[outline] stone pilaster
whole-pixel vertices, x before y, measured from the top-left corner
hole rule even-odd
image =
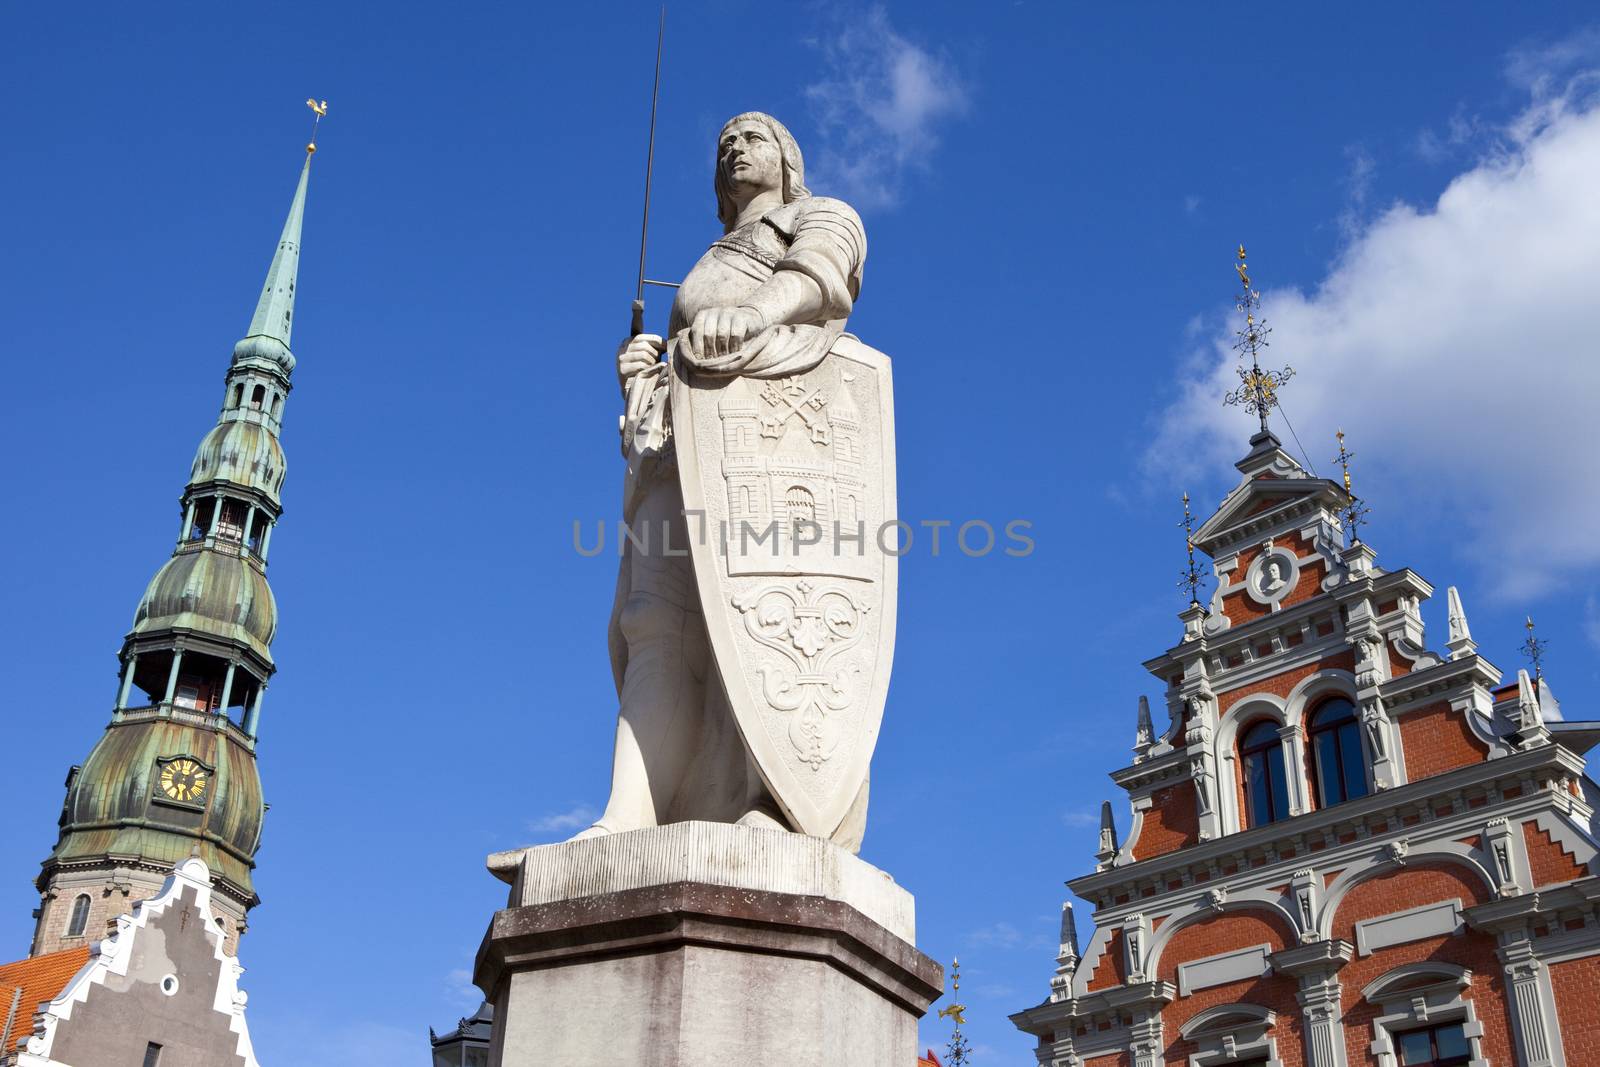
[[[1270,958],[1276,972],[1295,976],[1301,984],[1297,995],[1304,1021],[1307,1067],[1345,1067],[1347,1060],[1341,1009],[1342,988],[1336,974],[1353,956],[1353,947],[1343,940],[1318,940],[1276,953]]]
[[[1523,931],[1502,935],[1502,943],[1497,953],[1503,964],[1513,1039],[1520,1067],[1566,1067],[1567,1062],[1557,1020],[1553,989],[1548,968],[1536,955],[1532,942]]]
[[[1132,1040],[1130,1046],[1133,1067],[1163,1067],[1163,1026],[1159,1012],[1139,1012],[1130,1028]]]

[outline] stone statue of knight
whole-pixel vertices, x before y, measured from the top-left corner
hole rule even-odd
[[[624,519],[633,536],[625,541],[610,628],[610,651],[620,701],[610,797],[603,815],[581,838],[694,819],[783,828],[823,837],[857,852],[864,832],[868,765],[882,713],[893,641],[895,569],[876,526],[895,519],[889,361],[844,331],[860,289],[867,242],[860,219],[850,205],[808,192],[799,145],[777,119],[753,111],[730,119],[718,137],[714,186],[722,234],[698,261],[677,292],[666,339],[645,333],[624,342],[617,353],[623,393]],[[729,549],[731,528],[755,530],[757,516],[780,529],[767,552]]]

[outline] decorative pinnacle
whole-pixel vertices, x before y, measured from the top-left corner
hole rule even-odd
[[[1189,505],[1191,500],[1185,491],[1182,496],[1184,511],[1184,520],[1179,524],[1186,532],[1187,564],[1180,578],[1179,587],[1188,589],[1190,607],[1200,607],[1201,603],[1198,596],[1199,591],[1204,582],[1197,565],[1194,553],[1194,520]]]
[[[1542,680],[1542,662],[1549,640],[1536,637],[1534,621],[1528,616],[1525,623],[1527,638],[1521,646],[1520,650],[1530,663],[1533,668],[1535,680]]]
[[[1242,385],[1225,396],[1226,405],[1243,405],[1247,412],[1258,416],[1261,433],[1267,433],[1270,410],[1279,405],[1277,391],[1294,376],[1294,369],[1287,365],[1280,371],[1263,371],[1259,362],[1260,350],[1269,346],[1266,338],[1271,332],[1264,320],[1256,318],[1260,305],[1260,293],[1252,288],[1245,248],[1242,243],[1238,248],[1235,268],[1243,289],[1236,299],[1236,308],[1246,315],[1245,329],[1236,331],[1237,340],[1232,348],[1241,355],[1237,371]],[[1246,368],[1243,361],[1245,354],[1250,356],[1250,368]]]
[[[1339,453],[1333,460],[1341,465],[1344,488],[1349,499],[1349,505],[1343,515],[1351,545],[1360,543],[1359,526],[1365,524],[1365,517],[1371,510],[1362,499],[1353,494],[1349,464],[1355,454],[1346,449],[1344,432],[1340,428],[1335,435],[1339,445]]]
[[[327,114],[328,103],[325,99],[319,103],[314,97],[307,99],[306,104],[315,114],[311,136],[306,148],[308,156],[315,153],[317,149],[315,141],[317,129],[321,118]]]
[[[970,1046],[961,1030],[966,1021],[964,1017],[966,1006],[958,1002],[959,990],[959,958],[952,960],[952,981],[951,1004],[937,1012],[939,1019],[949,1018],[953,1024],[952,1035],[947,1045],[948,1061],[951,1067],[962,1067],[970,1062]]]

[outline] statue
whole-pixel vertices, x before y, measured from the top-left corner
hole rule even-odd
[[[895,520],[889,360],[843,331],[860,290],[866,243],[862,222],[848,204],[809,193],[800,149],[784,125],[754,111],[730,119],[718,136],[714,189],[722,232],[683,281],[670,314],[669,339],[642,333],[619,346],[616,365],[627,403],[623,423],[625,543],[610,629],[610,649],[620,704],[609,802],[587,837],[694,819],[789,829],[823,837],[857,852],[864,831],[868,765],[886,697],[895,608],[895,557],[884,548],[880,527]]]

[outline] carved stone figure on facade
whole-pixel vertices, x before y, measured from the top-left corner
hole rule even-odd
[[[623,513],[628,528],[610,628],[611,658],[620,701],[610,798],[589,836],[695,819],[791,829],[858,849],[865,822],[868,765],[886,691],[895,597],[894,561],[875,544],[876,524],[893,518],[893,474],[888,359],[843,332],[861,285],[867,238],[850,205],[809,193],[800,149],[784,125],[754,111],[728,120],[716,142],[714,191],[721,232],[676,291],[667,337],[642,333],[619,346],[616,367],[625,396]]]
[[[1200,816],[1209,816],[1213,809],[1213,780],[1208,761],[1202,757],[1197,757],[1190,760],[1190,770],[1196,791]]]
[[[1386,741],[1387,718],[1380,704],[1375,701],[1366,705],[1361,712],[1361,719],[1366,729],[1371,753],[1373,760],[1382,760],[1387,758]]]

